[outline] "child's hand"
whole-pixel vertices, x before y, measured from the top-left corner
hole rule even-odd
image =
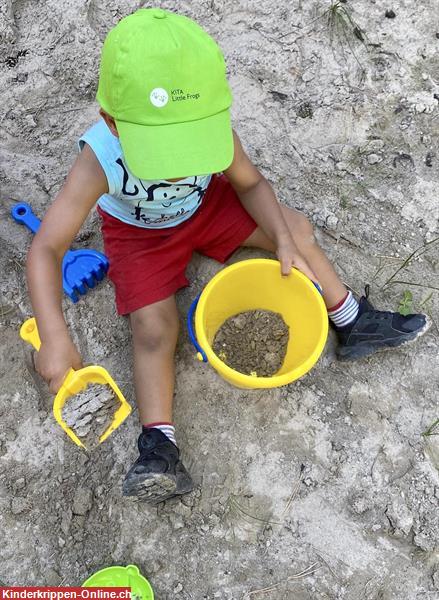
[[[36,371],[43,377],[48,384],[50,390],[53,394],[57,393],[70,369],[79,369],[83,367],[81,356],[72,342],[69,338],[50,342],[42,343],[39,352],[36,354],[34,362]]]
[[[318,279],[303,256],[301,255],[293,241],[289,242],[285,242],[279,245],[276,252],[278,259],[281,264],[281,271],[282,275],[289,275],[291,272],[291,268],[294,267],[298,269],[315,283],[319,284]]]

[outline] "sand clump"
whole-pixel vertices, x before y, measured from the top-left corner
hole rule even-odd
[[[274,375],[282,366],[286,353],[289,337],[289,329],[280,314],[266,310],[253,310],[243,312],[231,317],[224,322],[215,335],[213,349],[220,359],[233,369],[244,374],[262,377],[268,377]]]
[[[99,443],[99,439],[108,428],[112,421],[119,402],[111,387],[106,385],[94,384],[89,384],[85,390],[69,398],[62,410],[62,415],[63,419],[87,448],[96,447]]]

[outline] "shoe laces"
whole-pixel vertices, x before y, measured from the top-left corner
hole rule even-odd
[[[370,285],[366,283],[364,290],[364,296],[370,309],[364,313],[366,319],[371,320],[371,319],[380,320],[388,320],[389,316],[393,316],[394,313],[391,311],[383,311],[375,309],[368,299],[370,294]]]

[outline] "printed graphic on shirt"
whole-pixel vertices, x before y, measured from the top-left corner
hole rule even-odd
[[[122,170],[122,195],[131,199],[139,197],[131,214],[137,221],[141,221],[147,225],[163,223],[169,223],[176,219],[180,221],[182,216],[189,212],[188,208],[181,206],[182,200],[191,207],[191,213],[200,205],[207,188],[206,177],[201,178],[197,176],[190,177],[176,182],[169,182],[161,181],[157,183],[146,182],[134,177],[128,170],[122,159],[118,158],[116,162]],[[145,203],[154,203],[168,209],[175,204],[176,212],[165,212],[155,215],[151,215],[151,207]]]

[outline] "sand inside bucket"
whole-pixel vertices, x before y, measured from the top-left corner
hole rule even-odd
[[[110,386],[98,384],[89,384],[85,390],[69,398],[68,399],[62,410],[62,418],[88,449],[99,445],[99,439],[108,428],[113,420],[114,414],[120,404],[118,399]]]
[[[268,377],[274,375],[281,367],[285,357],[289,338],[289,329],[282,317],[279,313],[266,310],[253,310],[243,312],[233,316],[226,320],[218,330],[214,338],[213,349],[217,356],[231,368],[244,374],[262,377]]]

